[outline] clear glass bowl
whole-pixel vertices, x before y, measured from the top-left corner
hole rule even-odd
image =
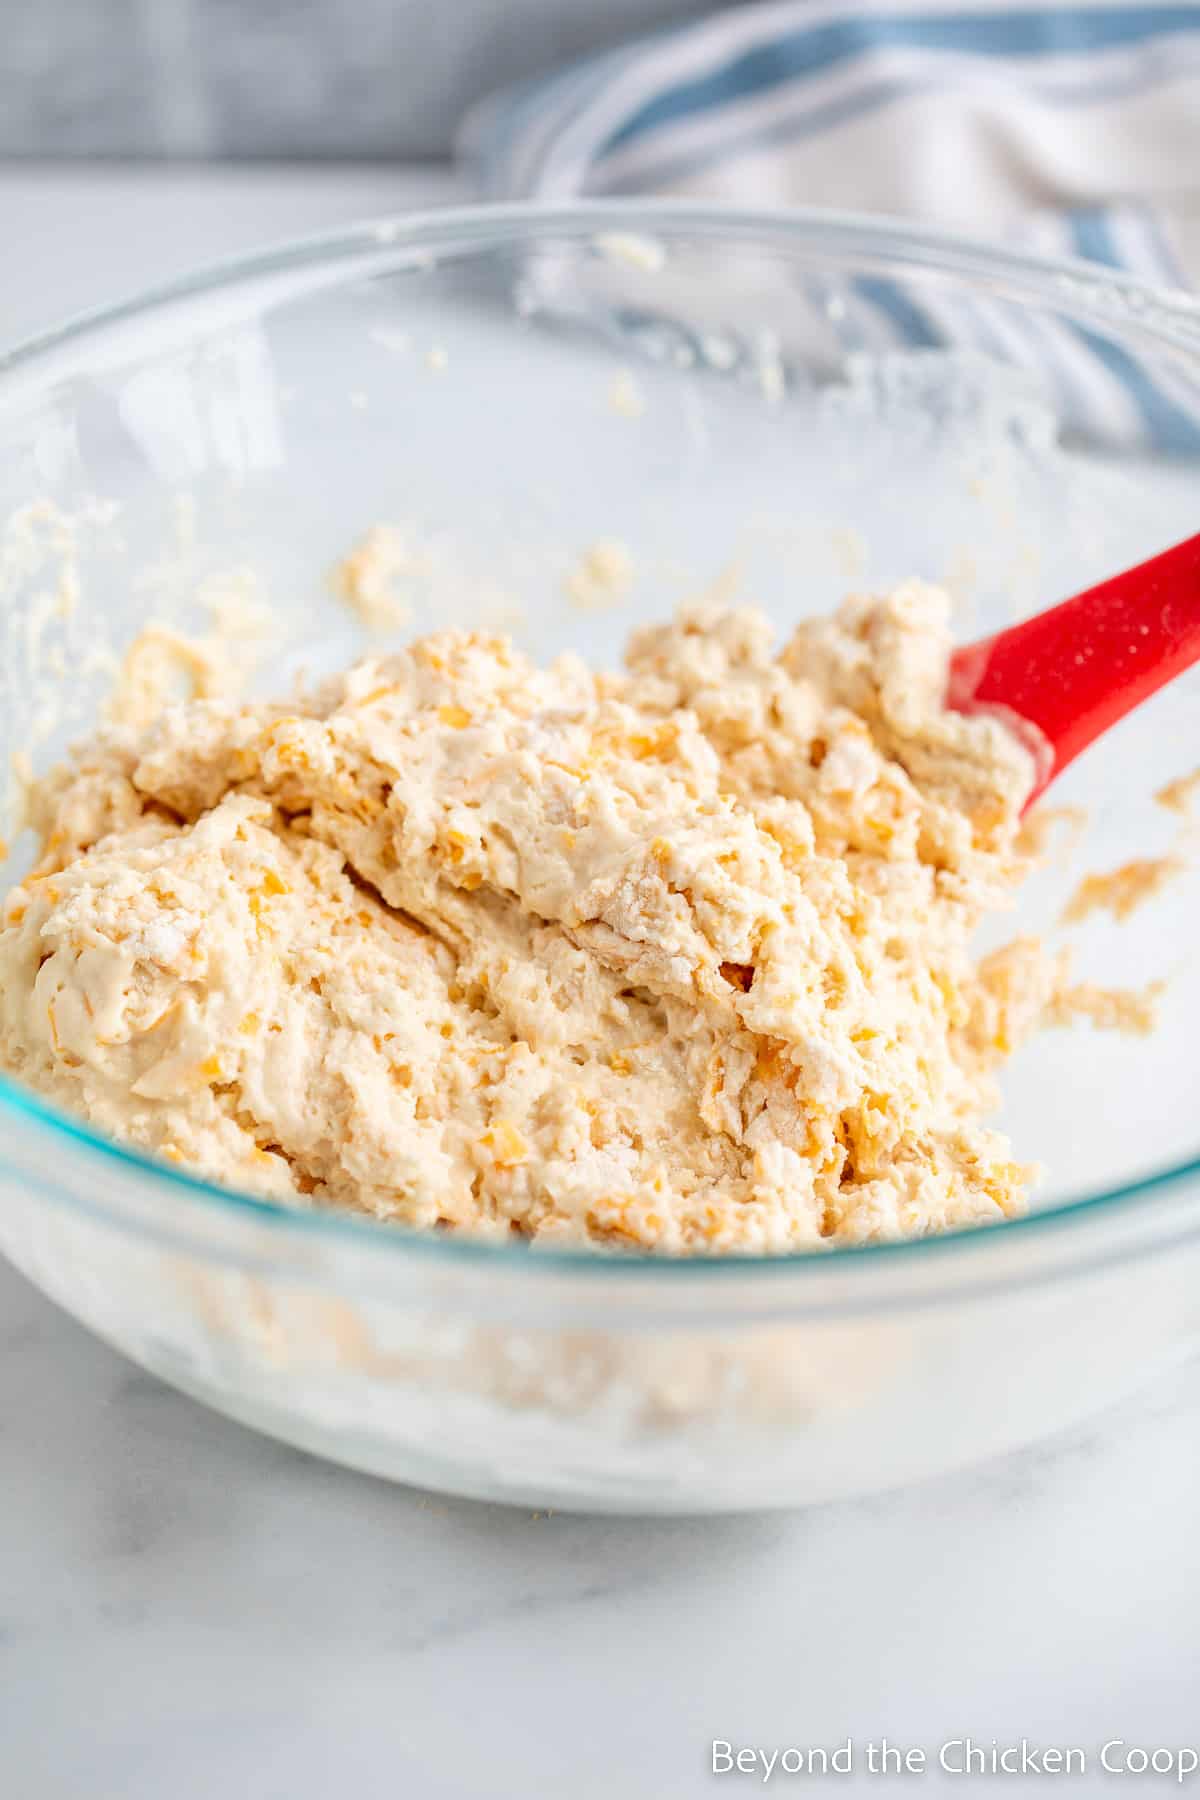
[[[1200,318],[1191,304],[1103,275],[870,221],[623,204],[557,212],[509,209],[383,222],[241,262],[45,337],[0,363],[0,618],[3,622],[3,764],[44,766],[96,718],[117,654],[149,619],[210,630],[215,609],[247,628],[238,653],[264,688],[361,651],[362,631],[329,589],[329,566],[376,520],[396,522],[410,548],[410,625],[505,619],[532,650],[614,658],[631,622],[708,587],[753,598],[784,625],[858,587],[918,574],[951,584],[964,635],[982,632],[1197,529],[1197,461],[1148,449],[1116,400],[1098,415],[1081,397],[1097,365],[1178,398],[1200,383]],[[1007,1084],[1004,1127],[1048,1172],[1028,1220],[938,1240],[760,1261],[666,1263],[494,1248],[279,1207],[223,1192],[101,1142],[12,1084],[0,1084],[0,1246],[45,1292],[152,1371],[242,1420],[346,1463],[450,1491],[560,1507],[701,1511],[791,1503],[879,1489],[1024,1443],[1102,1404],[1200,1343],[1200,1188],[1194,878],[1186,877],[1125,926],[1100,918],[1075,934],[1079,971],[1119,985],[1166,979],[1162,1026],[1148,1039],[1048,1032],[1016,1060]],[[1053,930],[1081,872],[1165,851],[1180,823],[1151,800],[1156,787],[1200,764],[1200,689],[1185,679],[1080,762],[1054,798],[1090,808],[1081,843],[1066,828],[1006,928]],[[563,583],[584,546],[603,537],[627,544],[636,578],[625,604],[596,612],[570,602]],[[970,317],[975,349],[944,345],[937,322]],[[257,597],[275,611],[273,635],[250,630]],[[8,874],[29,849],[14,835]],[[897,328],[920,347],[888,347]]]

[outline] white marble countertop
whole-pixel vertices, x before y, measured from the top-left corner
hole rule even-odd
[[[1149,1394],[1049,1447],[896,1496],[782,1516],[684,1522],[538,1516],[423,1495],[330,1468],[215,1417],[117,1358],[0,1264],[0,1793],[8,1800],[108,1800],[309,1800],[350,1790],[362,1799],[565,1795],[660,1800],[710,1791],[711,1740],[769,1747],[888,1739],[933,1750],[952,1737],[1098,1747],[1112,1737],[1151,1747],[1199,1741],[1200,1583],[1195,1547],[1200,1498],[1200,1366],[1184,1368]],[[438,171],[58,172],[10,168],[0,175],[0,221],[9,250],[0,291],[0,342],[184,266],[258,241],[452,193]],[[1087,1775],[1071,1791],[1107,1792],[1116,1778]],[[768,1791],[821,1786],[776,1772]],[[858,1775],[834,1781],[835,1792],[879,1785]],[[964,1785],[931,1772],[919,1789]],[[732,1776],[724,1785],[748,1792],[762,1780]],[[1127,1777],[1118,1793],[1148,1791]]]

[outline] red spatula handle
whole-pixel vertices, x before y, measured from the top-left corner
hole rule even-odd
[[[1200,658],[1200,537],[1195,537],[1139,566],[981,642],[961,648],[952,656],[948,694],[949,707],[965,712],[995,709],[1036,726],[1053,753],[1039,779],[1038,792],[1105,730]]]

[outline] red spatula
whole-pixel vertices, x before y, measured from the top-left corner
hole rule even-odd
[[[951,660],[947,702],[953,711],[997,711],[1020,733],[1023,724],[1027,740],[1041,744],[1039,775],[1030,803],[1090,742],[1200,658],[1200,537],[1195,537],[1135,568],[989,638],[956,650]]]

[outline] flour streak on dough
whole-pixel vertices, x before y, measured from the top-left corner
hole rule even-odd
[[[942,710],[950,638],[946,597],[917,583],[802,624],[777,656],[759,613],[702,605],[633,635],[624,672],[594,675],[571,656],[539,670],[499,637],[449,632],[363,662],[297,702],[238,705],[212,697],[168,705],[149,725],[113,725],[36,788],[31,803],[43,859],[7,900],[0,937],[0,1064],[114,1136],[236,1186],[430,1228],[682,1253],[761,1252],[894,1237],[995,1220],[1021,1209],[1028,1174],[981,1119],[995,1103],[992,1072],[1047,1007],[1060,977],[1057,963],[1025,939],[975,965],[968,941],[983,914],[1008,904],[1028,865],[1015,846],[1032,763],[996,722]]]

